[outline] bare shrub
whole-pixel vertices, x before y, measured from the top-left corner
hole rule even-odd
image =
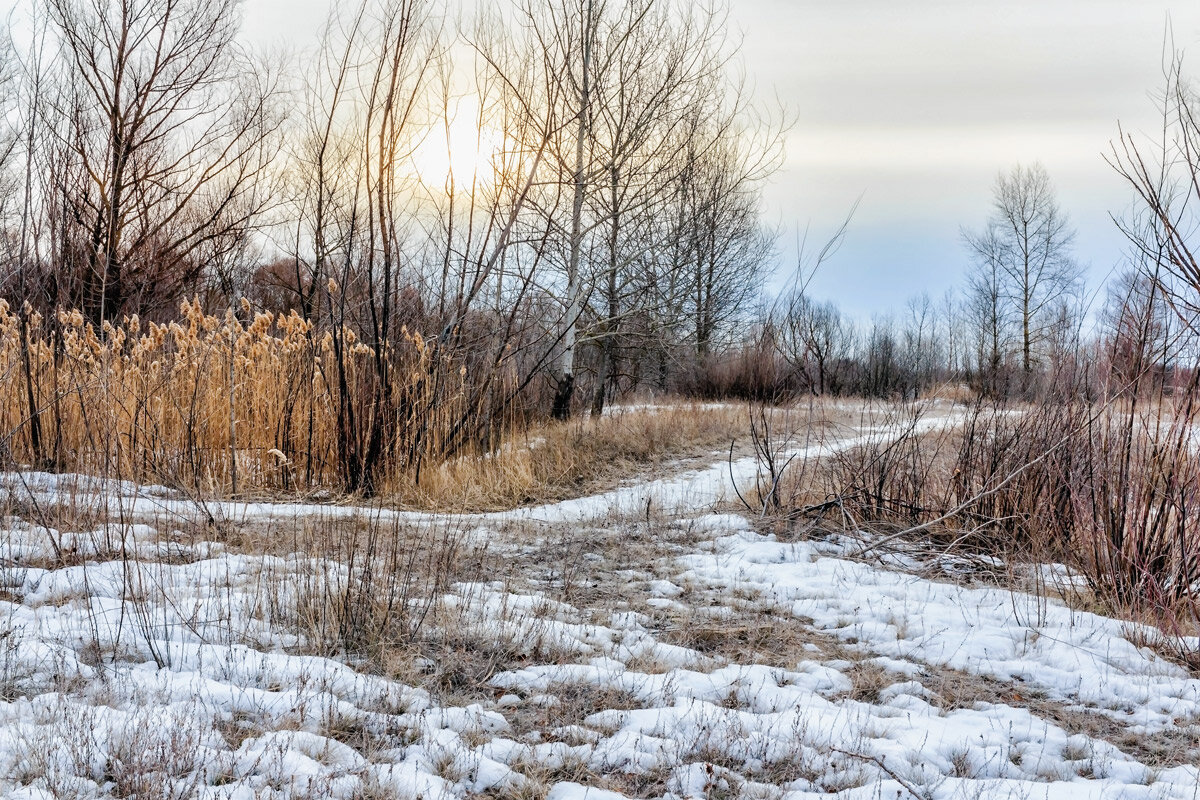
[[[1200,620],[1200,609],[1196,605],[1195,588],[1200,579],[1200,455],[1197,451],[1195,393],[1179,402],[1160,401],[1141,408],[1136,402],[1113,410],[1092,422],[1081,434],[1070,492],[1076,536],[1086,575],[1094,592],[1123,608],[1129,608],[1175,628],[1181,614],[1185,612],[1193,624]]]
[[[929,427],[926,407],[900,406],[859,445],[837,453],[818,467],[807,466],[806,493],[791,475],[781,481],[790,488],[775,495],[787,499],[780,512],[794,523],[840,510],[843,525],[857,532],[868,525],[891,532],[864,545],[862,553],[903,543],[924,556],[987,556],[992,562],[1063,562],[1083,576],[1091,596],[1108,609],[1152,622],[1172,634],[1193,633],[1200,618],[1195,589],[1200,583],[1200,444],[1198,440],[1195,386],[1175,397],[1160,393],[1150,399],[1124,391],[1092,398],[1083,390],[1058,392],[1035,404],[1009,404],[981,399],[962,411],[952,425]]]
[[[406,523],[395,517],[381,519],[379,515],[367,514],[347,521],[318,516],[297,519],[290,530],[272,530],[265,533],[292,552],[292,558],[303,558],[310,567],[263,577],[270,587],[267,597],[270,617],[301,635],[305,651],[321,655],[365,659],[381,670],[391,660],[391,650],[413,647],[454,582],[469,576],[477,578],[489,558],[485,544],[473,545],[464,526],[453,522]]]
[[[923,434],[921,427],[929,409],[925,403],[895,405],[885,410],[877,423],[870,428],[862,445],[834,453],[823,473],[830,494],[855,519],[907,522],[921,519],[929,510],[945,503],[944,483],[934,479],[933,473],[943,467],[945,445],[939,436]]]

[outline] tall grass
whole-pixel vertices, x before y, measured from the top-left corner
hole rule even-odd
[[[569,422],[544,421],[513,432],[509,439],[491,452],[455,457],[427,467],[420,482],[398,483],[391,497],[410,507],[481,511],[501,510],[528,504],[554,502],[608,490],[622,481],[639,479],[651,468],[689,457],[700,457],[707,467],[733,439],[740,439],[745,412],[740,405],[718,406],[676,402],[660,409],[612,409],[608,416],[579,418]]]
[[[198,302],[183,303],[178,321],[143,325],[136,316],[97,331],[77,312],[65,312],[49,322],[27,308],[19,314],[0,302],[0,427],[5,454],[14,465],[77,471],[165,483],[204,494],[303,491],[343,485],[345,466],[339,448],[345,441],[344,419],[380,413],[379,392],[389,415],[379,461],[386,482],[410,481],[426,461],[493,447],[523,419],[515,403],[515,371],[503,362],[484,369],[409,332],[384,347],[388,384],[379,388],[376,350],[356,340],[352,330],[320,333],[298,315],[251,314],[248,306],[218,316],[204,313]]]

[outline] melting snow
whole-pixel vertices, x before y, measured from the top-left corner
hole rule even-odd
[[[1200,723],[1200,680],[1141,646],[1132,625],[1001,588],[950,584],[851,559],[837,542],[783,542],[758,534],[737,514],[683,519],[693,538],[689,551],[654,566],[649,580],[626,574],[625,601],[640,591],[643,603],[598,610],[566,603],[532,584],[521,590],[500,582],[453,585],[441,600],[463,637],[539,644],[529,652],[557,655],[490,676],[490,692],[465,705],[445,704],[425,690],[364,670],[350,660],[305,655],[297,588],[318,571],[337,584],[347,567],[301,554],[281,557],[237,553],[218,543],[168,544],[152,526],[107,526],[88,532],[60,532],[12,521],[0,552],[0,795],[17,798],[144,796],[213,798],[392,797],[432,800],[481,794],[561,800],[612,800],[637,794],[675,798],[930,798],[1163,799],[1200,797],[1200,769],[1182,757],[1165,766],[1145,763],[1107,739],[1072,727],[1072,715],[1105,722],[1113,731],[1150,738],[1180,733]],[[771,665],[709,655],[670,641],[644,611],[734,613],[734,609],[838,643],[852,658],[825,658],[817,646],[779,654]],[[711,469],[553,506],[469,518],[481,526],[516,517],[563,523],[639,509],[650,496],[670,515],[719,500],[729,483],[729,463]],[[107,484],[105,502],[129,509],[185,513],[187,501],[159,488]],[[938,694],[937,670],[988,681],[996,695],[959,705]],[[228,503],[229,519],[352,513],[327,507]],[[99,488],[61,477],[28,474],[22,478],[32,495]],[[879,675],[873,692],[855,691],[855,672],[868,665]],[[557,719],[553,727],[529,729],[529,719]],[[572,695],[592,703],[571,717]],[[815,445],[809,456],[855,442]],[[747,475],[752,464],[734,462],[734,477]]]

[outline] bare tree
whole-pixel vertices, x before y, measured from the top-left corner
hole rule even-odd
[[[870,330],[863,340],[863,352],[859,355],[860,369],[857,391],[867,396],[887,398],[907,393],[908,381],[905,373],[903,352],[896,336],[894,319],[885,316],[874,318]]]
[[[1001,394],[1005,385],[1002,378],[1004,366],[1013,347],[1013,315],[1005,294],[1005,273],[1003,265],[1004,248],[996,228],[990,227],[978,235],[965,234],[964,238],[973,253],[974,265],[968,276],[966,304],[967,313],[974,323],[975,365],[981,380],[983,390],[994,397]]]
[[[477,78],[478,108],[468,120],[452,90],[444,16],[429,0],[380,0],[331,18],[304,96],[308,110],[297,145],[293,173],[295,225],[291,243],[292,287],[299,309],[312,328],[311,347],[318,356],[327,342],[329,357],[314,358],[338,421],[338,468],[347,489],[374,493],[381,465],[402,466],[418,482],[426,454],[447,455],[488,436],[494,421],[545,363],[523,335],[536,268],[516,256],[513,246],[521,217],[547,146],[543,131],[522,127],[528,117],[496,97],[504,53],[478,48],[488,64]],[[422,152],[471,146],[450,136],[451,127],[467,124],[478,138],[496,129],[504,143],[469,175],[455,170],[463,154],[447,151],[445,173],[422,161]],[[515,74],[508,96],[532,97],[528,76]],[[508,363],[526,364],[520,376],[505,383]]]
[[[402,287],[402,254],[407,228],[408,198],[404,192],[405,172],[420,135],[427,93],[436,74],[441,20],[425,0],[395,0],[363,5],[351,14],[331,17],[319,57],[320,66],[306,92],[309,113],[300,146],[296,174],[300,230],[294,243],[295,289],[305,316],[313,323],[324,318],[333,359],[318,362],[338,421],[339,470],[348,490],[374,492],[377,470],[408,410],[394,403],[392,383],[397,305]],[[357,341],[368,349],[372,369],[358,375],[354,368]]]
[[[704,346],[727,319],[726,307],[742,308],[757,289],[757,271],[765,260],[769,239],[758,224],[757,188],[779,154],[773,140],[767,148],[746,147],[743,98],[729,94],[721,51],[724,17],[707,10],[690,12],[662,0],[614,3],[609,0],[521,0],[509,24],[508,51],[521,53],[519,58],[486,53],[526,116],[526,132],[549,144],[535,199],[545,234],[540,243],[545,261],[560,270],[562,284],[554,293],[564,308],[557,326],[558,352],[552,415],[563,419],[571,413],[581,345],[596,344],[598,383],[592,397],[594,410],[603,406],[605,389],[614,371],[623,322],[637,315],[647,319],[650,300],[676,301],[669,313],[687,313]],[[656,223],[651,208],[669,202],[675,230]],[[672,291],[666,295],[649,275],[667,276]],[[686,281],[678,280],[683,265],[692,273]],[[754,287],[739,296],[734,287]],[[675,259],[665,254],[674,245]]]
[[[944,355],[943,366],[948,378],[960,378],[964,370],[964,325],[962,299],[958,289],[949,289],[944,292],[940,302],[939,324],[940,328],[939,335],[944,345]]]
[[[1035,364],[1038,345],[1046,339],[1053,316],[1052,312],[1063,298],[1076,290],[1081,274],[1080,268],[1070,255],[1075,233],[1067,217],[1058,204],[1048,174],[1041,164],[1028,167],[1018,165],[998,176],[993,192],[993,212],[986,228],[980,232],[965,232],[965,238],[974,254],[986,287],[1014,311],[1019,332],[1021,366],[1027,384]],[[993,324],[991,358],[994,367],[997,354],[997,324]]]
[[[692,132],[688,124],[697,108],[709,104],[724,89],[720,48],[725,20],[706,8],[676,19],[672,7],[660,2],[613,45],[606,46],[604,69],[597,70],[591,128],[595,190],[588,194],[598,228],[587,279],[592,288],[589,312],[597,321],[587,336],[597,344],[598,358],[591,413],[601,414],[609,385],[616,371],[625,320],[652,311],[650,285],[658,280],[654,256],[665,248],[666,227],[659,223],[675,181],[686,136]]]
[[[535,224],[527,220],[525,239],[535,251],[533,261],[553,263],[560,269],[565,285],[553,293],[563,304],[556,335],[559,347],[558,365],[554,370],[555,392],[552,413],[557,419],[569,416],[574,393],[578,327],[585,300],[581,265],[589,222],[585,219],[587,194],[591,185],[591,130],[597,42],[604,27],[614,24],[605,0],[521,0],[515,3],[510,18],[497,11],[488,20],[489,33],[477,32],[472,43],[505,90],[504,104],[520,119],[512,129],[520,134],[516,149],[539,151],[530,206],[539,212],[540,236]],[[633,20],[649,11],[646,0],[625,8]]]
[[[1159,389],[1165,388],[1174,360],[1179,354],[1179,328],[1153,264],[1140,264],[1121,273],[1109,284],[1107,301],[1102,311],[1101,322],[1109,370],[1118,391],[1128,391],[1135,386]]]
[[[776,322],[777,340],[782,356],[802,377],[809,391],[815,395],[841,391],[842,385],[841,366],[852,356],[855,340],[853,325],[846,319],[832,302],[815,302],[802,290],[790,294],[784,304],[782,318]]]
[[[1163,293],[1163,299],[1173,308],[1183,325],[1194,335],[1200,335],[1195,323],[1200,315],[1200,266],[1194,236],[1200,218],[1196,206],[1200,201],[1200,99],[1185,73],[1183,53],[1172,50],[1164,66],[1165,83],[1160,99],[1161,133],[1153,137],[1142,138],[1122,129],[1105,160],[1130,184],[1141,204],[1140,212],[1117,222],[1135,249],[1137,268],[1145,275],[1152,276]]]
[[[685,163],[680,173],[678,195],[677,268],[683,271],[684,309],[690,321],[691,337],[697,358],[703,361],[722,333],[739,320],[756,297],[774,248],[775,233],[762,227],[759,210],[762,185],[781,162],[784,125],[765,123],[753,129],[737,106],[725,109],[699,109],[704,116],[683,155]]]
[[[909,299],[906,305],[908,313],[902,333],[906,371],[915,391],[919,391],[931,385],[938,375],[942,343],[938,341],[938,333],[933,303],[927,294],[923,293],[915,297]]]
[[[585,219],[586,202],[593,178],[592,169],[594,93],[598,67],[606,62],[605,54],[597,54],[599,40],[618,40],[648,14],[652,0],[625,5],[615,12],[605,0],[522,0],[516,6],[508,40],[480,50],[509,90],[509,104],[523,112],[525,122],[519,128],[534,141],[543,143],[547,155],[538,206],[542,211],[547,235],[542,239],[543,247],[553,240],[563,245],[561,264],[564,279],[563,308],[558,335],[561,352],[555,375],[556,388],[551,415],[560,420],[569,416],[575,387],[578,328],[586,297],[581,267],[589,221]]]
[[[57,201],[62,203],[63,270],[74,278],[74,301],[95,322],[143,308],[193,284],[205,265],[190,256],[202,246],[254,226],[271,197],[257,190],[276,148],[269,146],[280,125],[278,74],[261,63],[254,63],[235,41],[239,17],[236,0],[46,0],[50,24],[59,49],[55,86],[47,108],[54,149],[65,161],[55,171]]]

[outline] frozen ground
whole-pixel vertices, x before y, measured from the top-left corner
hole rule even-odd
[[[187,501],[157,490],[114,484],[102,486],[106,510],[137,508],[149,524],[90,523],[50,530],[14,516],[0,542],[0,792],[4,797],[423,798],[489,797],[612,800],[619,797],[808,798],[1200,798],[1200,680],[1143,645],[1147,630],[971,580],[930,579],[901,559],[871,564],[850,557],[857,545],[836,540],[784,542],[755,532],[746,517],[708,510],[727,490],[730,464],[578,501],[511,514],[456,518],[384,514],[392,536],[414,527],[452,531],[460,554],[490,549],[490,567],[402,597],[414,636],[345,652],[313,634],[328,614],[346,625],[364,564],[284,542],[259,547],[263,520],[383,525],[380,515],[342,507],[223,506],[231,529],[182,531]],[[66,488],[63,479],[33,475],[15,483],[27,505],[45,504]],[[855,442],[853,432],[836,441],[798,444],[814,456]],[[751,467],[735,461],[735,477]]]

